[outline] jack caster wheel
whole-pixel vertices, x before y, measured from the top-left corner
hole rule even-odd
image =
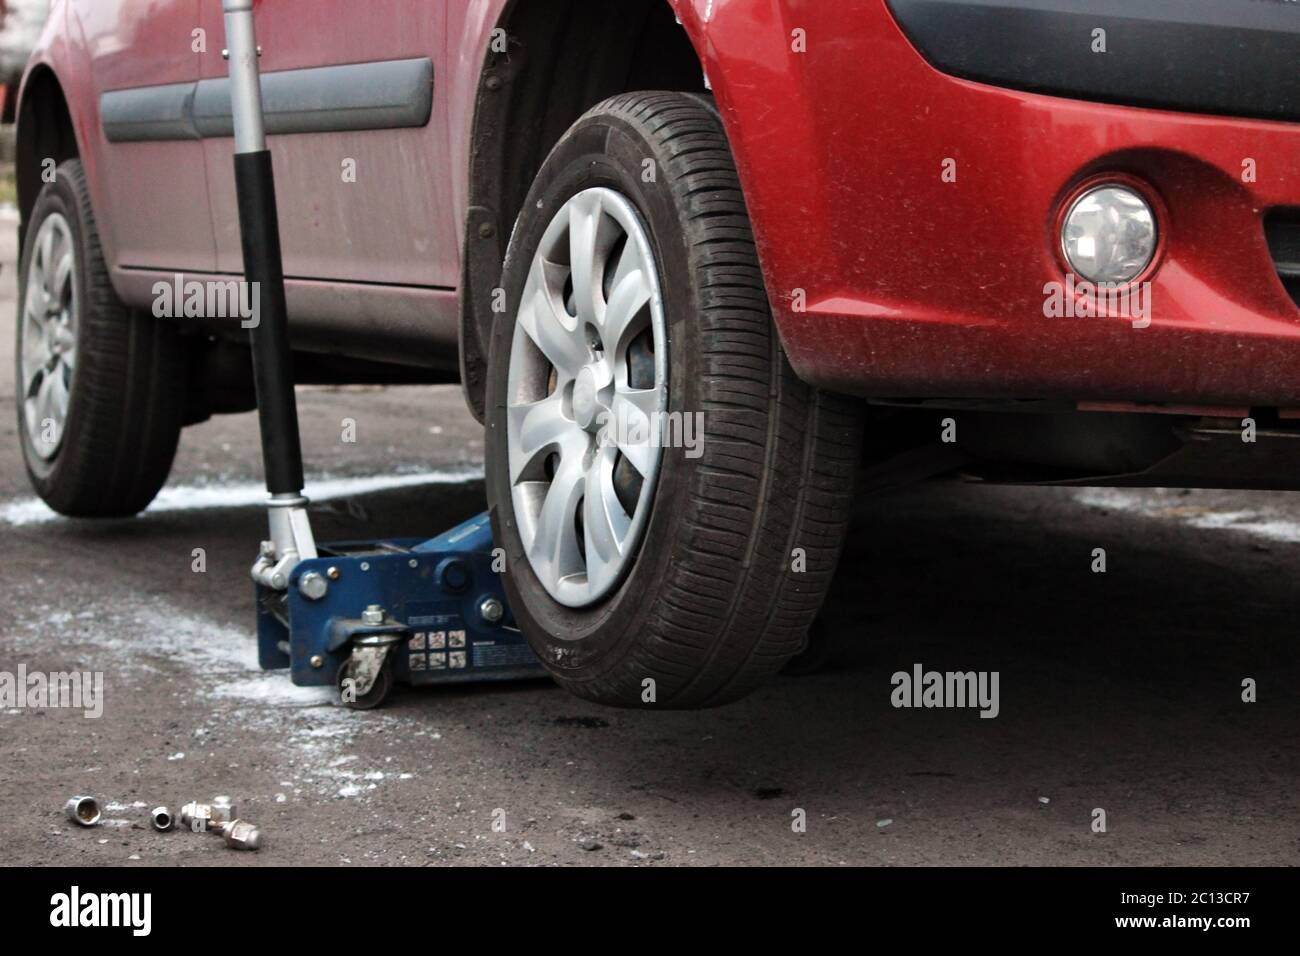
[[[337,683],[341,703],[350,709],[365,710],[373,709],[383,704],[392,689],[393,681],[390,664],[385,662],[369,691],[363,695],[356,695],[355,690],[355,661],[350,657],[338,670]]]

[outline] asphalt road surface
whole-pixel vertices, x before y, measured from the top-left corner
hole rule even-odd
[[[814,677],[783,677],[736,706],[698,713],[617,712],[579,701],[545,681],[454,690],[399,691],[387,708],[361,714],[256,668],[249,566],[264,532],[256,422],[251,414],[214,420],[186,432],[170,484],[156,507],[136,520],[97,524],[57,519],[30,495],[9,412],[0,421],[0,672],[103,671],[106,703],[98,720],[60,707],[0,709],[0,864],[270,864],[692,865],[745,864],[1293,864],[1300,856],[1297,610],[1300,605],[1300,508],[1294,495],[1036,490],[933,483],[863,501],[825,619],[840,649],[835,667]],[[481,435],[454,388],[301,389],[305,453],[318,496],[318,539],[437,532],[482,508]],[[998,672],[1000,713],[892,707],[891,674],[923,669]],[[148,810],[228,793],[266,835],[260,853],[234,853],[209,836],[148,829]],[[14,238],[11,220],[0,224],[0,392],[13,394]],[[61,816],[66,798],[89,792],[107,807],[100,827],[77,829]],[[341,442],[343,418],[356,419],[356,443]],[[1106,574],[1091,571],[1096,547],[1107,549]],[[1243,680],[1256,681],[1257,702],[1242,702]],[[206,553],[206,572],[194,572],[194,548]]]

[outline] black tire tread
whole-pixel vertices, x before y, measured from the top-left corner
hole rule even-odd
[[[719,705],[743,697],[799,652],[827,593],[847,530],[861,439],[861,410],[856,402],[809,387],[797,378],[785,357],[770,314],[766,290],[738,176],[717,111],[708,99],[679,92],[623,94],[589,112],[613,115],[641,128],[660,154],[670,156],[664,178],[686,212],[684,238],[702,306],[697,318],[705,343],[701,364],[707,437],[703,458],[694,473],[689,514],[677,516],[683,526],[671,573],[655,603],[649,625],[622,665],[579,680],[558,672],[556,679],[578,695],[606,703],[638,704],[644,677],[656,679],[658,707],[694,708]],[[807,570],[794,572],[792,553],[798,547],[807,553]]]
[[[80,246],[84,301],[78,317],[78,364],[69,401],[67,430],[53,469],[43,479],[28,469],[41,496],[54,510],[69,516],[102,518],[132,516],[150,504],[168,477],[178,443],[185,403],[185,354],[176,332],[154,317],[130,309],[121,302],[111,284],[82,162],[74,159],[63,162],[55,173],[73,192],[82,240]]]

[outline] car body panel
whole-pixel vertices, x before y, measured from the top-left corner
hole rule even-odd
[[[254,10],[264,73],[328,66],[430,57],[434,60],[435,107],[428,123],[420,128],[271,136],[268,141],[274,156],[286,274],[293,277],[399,285],[451,288],[457,284],[459,237],[451,207],[446,128],[447,97],[440,94],[444,39],[444,5],[415,0],[313,0],[312,4],[258,2]],[[220,272],[241,272],[242,261],[230,139],[212,139],[204,142]],[[227,75],[218,40],[202,63],[203,78]],[[202,21],[210,37],[224,37],[219,4],[205,4]],[[344,180],[344,162],[355,162],[355,182]],[[328,24],[327,29],[304,29],[310,23]]]
[[[884,0],[838,0],[833,4],[756,0],[681,0],[679,10],[703,58],[738,161],[777,323],[795,370],[813,384],[865,395],[1105,399],[1300,406],[1300,309],[1287,295],[1269,257],[1261,220],[1269,208],[1300,206],[1300,125],[1103,105],[997,88],[944,75],[922,59],[893,20]],[[1109,170],[1146,179],[1169,212],[1164,257],[1151,281],[1152,323],[1139,329],[1119,318],[1045,318],[1045,284],[1065,282],[1051,228],[1060,203],[1083,178]],[[810,54],[791,51],[791,35],[803,29]],[[944,160],[956,160],[957,182],[943,181]],[[1242,181],[1245,161],[1252,160],[1256,181]]]
[[[1300,18],[1291,0],[921,0],[887,0],[896,20],[927,60],[946,73],[999,86],[1102,102],[1288,121],[1300,121]]]
[[[201,143],[193,141],[108,143],[99,120],[99,91],[192,81],[198,76],[199,58],[191,49],[191,34],[198,21],[201,0],[123,0],[117,5],[74,0],[67,4],[68,32],[88,61],[87,94],[80,102],[96,163],[86,165],[92,180],[99,180],[100,229],[107,234],[113,262],[121,267],[156,266],[180,270],[211,270],[216,262],[211,216],[205,197],[207,180]]]
[[[708,76],[736,156],[777,325],[794,369],[812,384],[867,396],[1018,398],[1243,405],[1300,406],[1300,310],[1280,282],[1265,242],[1262,221],[1272,208],[1300,206],[1300,124],[1109,105],[1001,88],[947,75],[928,63],[896,23],[885,0],[664,0],[674,8]],[[278,70],[426,55],[435,59],[434,111],[425,129],[274,137],[295,335],[333,350],[354,352],[362,339],[388,355],[396,343],[421,362],[451,347],[480,77],[491,32],[510,13],[511,0],[476,0],[446,5],[400,0],[371,4],[279,2],[257,4],[265,70]],[[1141,329],[1122,317],[1047,318],[1045,289],[1066,279],[1053,236],[1060,205],[1081,181],[1106,172],[1141,179],[1164,214],[1162,257],[1151,280],[1151,322]],[[105,87],[164,82],[155,71],[117,66],[107,49],[124,38],[82,26],[89,0],[60,0],[75,28],[49,28],[34,61],[51,64],[67,88],[97,207],[129,217],[109,230],[115,281],[133,298],[162,261],[131,279],[119,268],[139,253],[145,226],[179,230],[175,196],[158,194],[163,155],[139,154],[154,171],[149,187],[116,185],[99,126],[97,96]],[[202,142],[214,240],[212,270],[238,272],[238,242],[228,140]],[[203,77],[223,74],[216,3],[203,6],[210,47],[198,70]],[[338,186],[339,162],[358,158],[358,183]],[[203,216],[189,238],[202,260]],[[93,71],[85,45],[92,35],[100,51]]]

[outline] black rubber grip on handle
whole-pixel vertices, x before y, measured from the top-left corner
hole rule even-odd
[[[281,246],[271,152],[263,151],[234,155],[235,176],[246,280],[254,285],[260,307],[258,323],[249,330],[267,489],[274,495],[300,493],[304,484],[301,444],[294,386]]]

